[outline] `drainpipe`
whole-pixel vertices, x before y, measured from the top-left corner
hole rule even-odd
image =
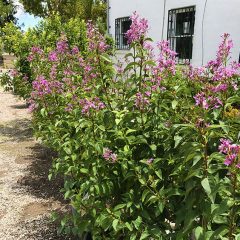
[[[204,8],[203,12],[202,27],[202,66],[204,62],[204,22],[206,10],[208,0],[205,0]]]
[[[166,0],[164,0],[164,5],[163,16],[162,29],[161,41],[163,41],[164,32],[165,18],[166,12],[165,14],[166,10]]]

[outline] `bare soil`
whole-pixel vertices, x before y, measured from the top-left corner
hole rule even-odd
[[[58,228],[57,224],[51,221],[51,215],[53,211],[62,212],[67,211],[67,205],[60,191],[63,185],[63,179],[57,178],[49,183],[48,175],[52,162],[52,152],[48,148],[43,146],[34,139],[31,127],[31,116],[24,102],[19,100],[10,93],[3,92],[0,87],[0,182],[0,240],[51,240],[70,240],[77,239],[69,236],[58,235]]]

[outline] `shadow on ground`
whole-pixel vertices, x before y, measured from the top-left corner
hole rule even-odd
[[[56,223],[52,223],[49,218],[45,217],[46,218],[43,218],[31,221],[25,222],[23,226],[20,227],[22,227],[27,230],[27,229],[31,229],[31,233],[30,233],[23,237],[27,238],[25,239],[42,240],[78,240],[80,239],[72,236],[60,235],[57,231],[58,225],[57,227]],[[45,227],[39,227],[41,226],[47,226]]]
[[[26,103],[22,104],[18,104],[12,105],[10,107],[14,109],[27,109],[28,107]]]
[[[53,160],[56,156],[56,154],[48,148],[38,143],[33,146],[29,147],[31,154],[28,155],[26,160],[30,161],[25,174],[22,178],[18,180],[18,186],[23,187],[28,193],[37,197],[38,198],[42,198],[48,200],[52,200],[61,202],[62,206],[66,206],[66,201],[63,200],[63,195],[60,191],[64,184],[63,179],[59,176],[50,181],[48,180],[48,176]],[[27,229],[29,228],[33,230],[30,236],[26,236],[30,239],[41,239],[64,240],[75,240],[80,239],[73,236],[59,235],[57,231],[60,223],[52,222],[50,217],[46,217],[39,220],[34,220],[25,222],[23,227]],[[58,209],[58,214],[63,215],[62,209]],[[71,209],[65,207],[63,210],[65,212]]]
[[[55,153],[48,148],[40,144],[37,143],[33,146],[28,148],[30,149],[30,155],[24,156],[24,160],[30,162],[27,167],[25,175],[18,182],[21,186],[25,188],[30,194],[35,196],[39,198],[58,200],[64,204],[63,195],[60,191],[63,186],[63,180],[60,176],[53,178],[50,182],[48,177],[52,164],[53,159],[56,157],[56,153]]]
[[[69,211],[67,205],[66,201],[64,201],[63,195],[60,191],[64,183],[62,177],[57,177],[50,181],[48,179],[49,172],[51,168],[53,159],[57,156],[52,150],[38,143],[34,142],[33,132],[31,128],[31,121],[27,119],[19,119],[21,120],[16,120],[0,125],[0,136],[8,138],[8,142],[10,141],[17,145],[15,149],[16,155],[15,163],[22,164],[28,163],[23,176],[18,179],[17,182],[16,188],[21,188],[30,195],[34,196],[39,199],[44,199],[49,202],[59,202],[57,209],[60,215],[64,212]],[[25,220],[21,221],[21,227],[30,235],[23,239],[50,240],[76,240],[76,237],[70,236],[59,235],[57,231],[59,227],[59,223],[54,223],[51,221],[51,217],[41,217],[36,219],[33,215],[33,219]],[[31,232],[26,230],[31,229]]]
[[[0,124],[0,135],[6,137],[10,138],[12,141],[16,141],[18,142],[23,141],[27,141],[31,139],[32,139],[33,133],[32,129],[30,128],[31,124],[31,120],[27,119],[19,119],[21,120],[16,120],[6,123],[3,124],[5,125]]]

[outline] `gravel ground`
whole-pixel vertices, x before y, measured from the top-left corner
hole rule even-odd
[[[48,180],[48,172],[51,165],[51,151],[44,147],[34,140],[31,129],[31,116],[26,107],[26,105],[11,94],[4,92],[0,87],[0,181],[0,240],[16,240],[49,239],[58,240],[75,239],[72,237],[58,236],[57,231],[57,226],[50,221],[52,212],[55,211],[59,212],[66,211],[67,207],[59,191],[63,183],[61,178],[50,182]]]

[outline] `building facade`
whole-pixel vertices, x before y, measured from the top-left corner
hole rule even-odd
[[[170,43],[171,48],[178,53],[178,61],[181,62],[188,60],[194,65],[203,65],[215,57],[218,46],[221,40],[220,36],[224,33],[229,33],[234,45],[232,52],[232,60],[239,61],[240,47],[240,0],[108,0],[108,32],[115,40],[119,55],[125,54],[129,48],[124,34],[129,29],[131,22],[128,17],[135,11],[142,17],[148,19],[150,28],[149,35],[155,42],[168,39]]]

